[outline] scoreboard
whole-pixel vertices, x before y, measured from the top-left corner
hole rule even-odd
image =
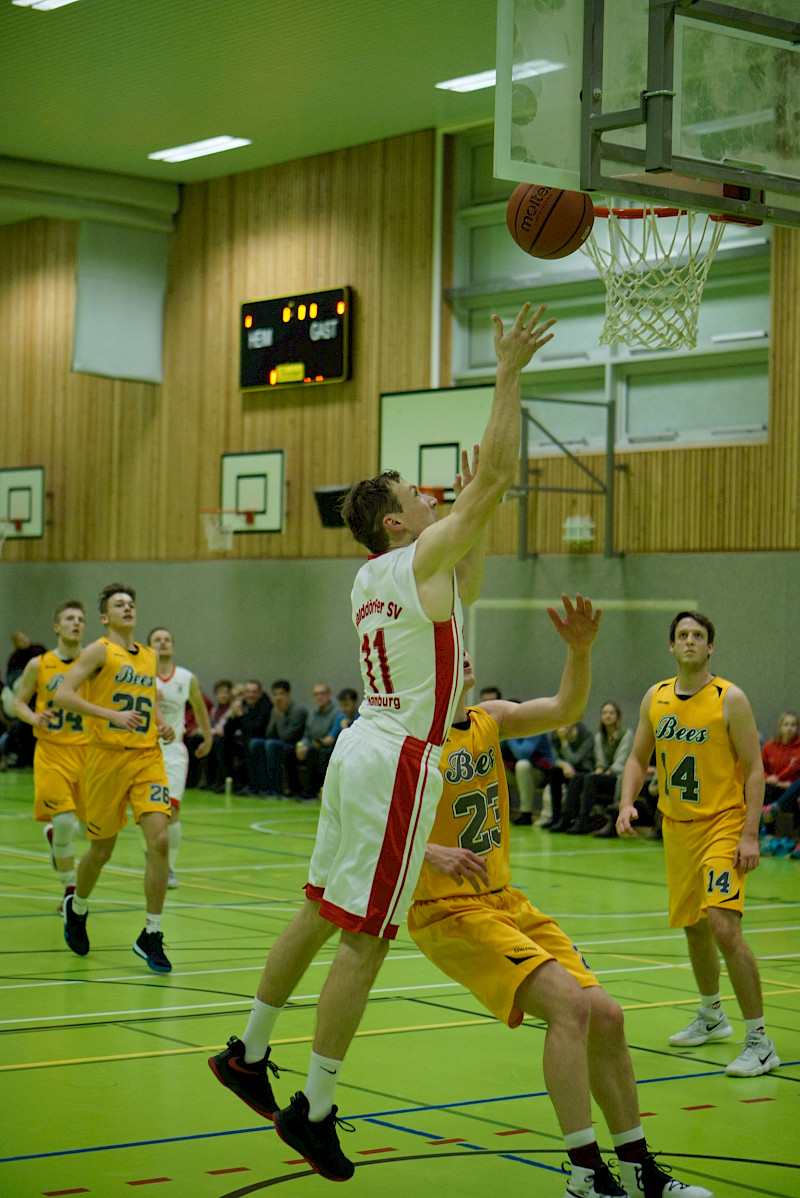
[[[351,288],[343,288],[288,297],[246,302],[241,307],[240,386],[242,390],[338,382],[350,377],[350,334]]]

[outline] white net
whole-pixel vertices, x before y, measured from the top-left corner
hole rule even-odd
[[[606,318],[599,342],[606,344],[623,343],[630,345],[657,348],[696,348],[700,301],[708,272],[724,232],[724,223],[702,213],[662,208],[637,209],[641,216],[631,217],[627,210],[599,208],[595,211],[601,216],[607,214],[608,246],[603,245],[593,232],[580,249],[592,260],[603,280],[607,290]],[[601,233],[603,221],[596,221],[594,229]]]
[[[223,523],[224,515],[218,512],[201,512],[204,530],[208,547],[213,552],[227,552],[233,547],[233,531]]]

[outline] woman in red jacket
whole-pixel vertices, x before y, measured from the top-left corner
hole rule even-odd
[[[800,721],[795,713],[786,711],[782,714],[779,721],[778,734],[775,738],[767,741],[762,750],[762,759],[764,768],[766,785],[765,794],[765,808],[780,799],[790,785],[800,777]]]

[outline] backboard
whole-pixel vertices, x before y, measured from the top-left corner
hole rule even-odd
[[[499,0],[494,172],[499,178],[598,193],[598,204],[604,196],[658,202],[800,227],[800,3],[790,0]]]

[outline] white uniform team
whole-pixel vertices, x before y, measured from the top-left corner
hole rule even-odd
[[[351,593],[353,621],[357,629],[364,696],[358,720],[338,738],[327,771],[316,844],[310,866],[306,896],[320,902],[320,914],[347,930],[393,939],[411,901],[442,787],[438,762],[461,690],[463,669],[462,612],[454,576],[454,610],[449,620],[436,624],[422,611],[413,570],[416,542],[369,559],[359,571]]]
[[[185,729],[185,711],[189,696],[192,674],[188,669],[176,665],[167,677],[158,676],[157,683],[158,703],[164,720],[175,731],[175,739],[169,744],[160,741],[167,775],[170,803],[174,809],[179,809],[184,792],[188,768],[188,752],[183,740]]]

